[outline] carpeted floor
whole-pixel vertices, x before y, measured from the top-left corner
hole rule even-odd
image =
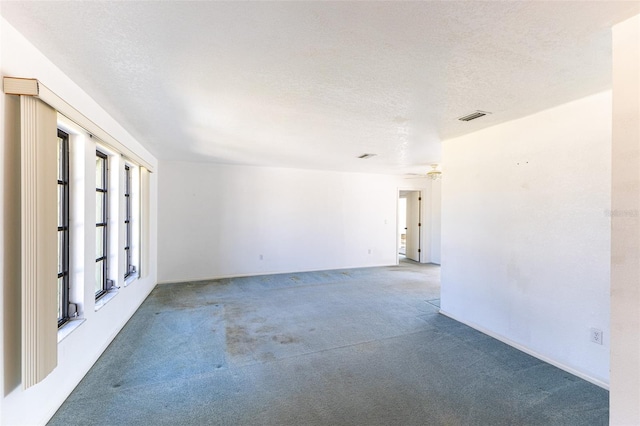
[[[608,392],[439,314],[439,267],[403,262],[401,266],[265,276],[163,285],[157,287],[52,419],[51,425],[581,425],[608,425]]]

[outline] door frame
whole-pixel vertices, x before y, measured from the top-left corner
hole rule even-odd
[[[424,189],[408,188],[398,188],[396,199],[396,230],[395,232],[396,236],[395,241],[396,250],[395,248],[396,258],[396,265],[399,265],[400,258],[399,249],[400,232],[399,227],[400,220],[399,215],[399,200],[404,192],[417,192],[419,196],[418,215],[419,223],[424,224],[423,216],[424,214],[423,203]],[[424,254],[422,249],[423,241],[423,232],[424,226],[420,226],[418,229],[418,263],[423,263]]]

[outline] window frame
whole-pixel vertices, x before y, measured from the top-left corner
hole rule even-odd
[[[131,195],[132,181],[132,170],[131,166],[125,163],[124,168],[124,210],[125,208],[124,223],[125,239],[124,243],[125,261],[125,272],[124,276],[125,280],[130,277],[136,272],[135,267],[132,262],[132,234],[133,230],[132,217],[132,199]]]
[[[57,180],[58,202],[58,218],[57,222],[58,238],[58,265],[57,284],[62,277],[62,288],[58,290],[58,329],[70,320],[69,308],[70,286],[70,179],[69,174],[70,169],[69,134],[59,128],[57,129],[58,145],[58,167]],[[60,241],[60,234],[62,231],[62,241]]]
[[[109,219],[108,210],[109,194],[108,190],[109,180],[108,168],[109,164],[109,155],[96,149],[96,158],[100,158],[103,164],[101,178],[101,187],[98,187],[98,179],[96,179],[96,201],[99,193],[102,198],[102,214],[101,216],[102,222],[98,222],[96,210],[96,230],[102,227],[102,256],[98,256],[99,253],[96,253],[96,265],[102,261],[102,282],[99,290],[95,291],[95,301],[101,298],[109,291],[108,279],[109,239],[109,228],[108,223]],[[96,275],[95,290],[98,284]],[[99,234],[96,231],[96,236]]]

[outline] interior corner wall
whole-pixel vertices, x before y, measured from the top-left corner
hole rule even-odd
[[[611,308],[611,362],[610,425],[640,425],[640,213],[640,15],[613,26],[613,104],[612,191]]]
[[[20,170],[19,103],[16,96],[0,94],[0,128],[2,132],[2,148],[0,152],[0,185],[2,192],[0,243],[0,276],[3,282],[0,297],[2,312],[0,329],[0,424],[15,425],[44,424],[52,416],[156,284],[157,234],[157,173],[151,176],[150,189],[150,233],[149,250],[151,269],[149,275],[124,288],[97,313],[91,308],[85,314],[86,321],[58,344],[58,366],[43,381],[27,390],[22,390],[20,372],[20,296]],[[80,88],[63,73],[9,24],[0,17],[0,37],[2,41],[0,53],[0,76],[32,77],[38,79],[50,89],[133,151],[147,153],[145,157],[155,165],[156,160]],[[85,294],[90,296],[94,286],[93,274],[88,274],[84,283]],[[96,259],[92,244],[87,255]],[[94,151],[87,153],[95,159]]]
[[[441,265],[441,191],[442,181],[431,181],[429,202],[430,204],[430,216],[425,220],[428,220],[430,225],[429,238],[427,243],[429,246],[430,252],[429,263]]]
[[[387,265],[396,265],[396,225],[398,186],[402,183],[397,177],[371,174],[161,161],[162,174],[159,187],[159,282],[174,282],[234,276]]]
[[[611,91],[594,95],[443,143],[443,162],[446,166],[442,191],[442,268],[441,305],[443,313],[542,359],[604,387],[609,384],[609,311],[611,160]],[[604,331],[604,343],[600,345],[590,341],[590,328]]]

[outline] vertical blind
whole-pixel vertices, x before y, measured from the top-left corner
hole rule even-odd
[[[22,212],[21,231],[22,313],[22,382],[25,389],[41,381],[57,366],[57,289],[52,278],[57,276],[57,150],[57,115],[55,110],[36,98],[28,96],[20,96],[21,118],[21,183],[22,187],[21,204]]]

